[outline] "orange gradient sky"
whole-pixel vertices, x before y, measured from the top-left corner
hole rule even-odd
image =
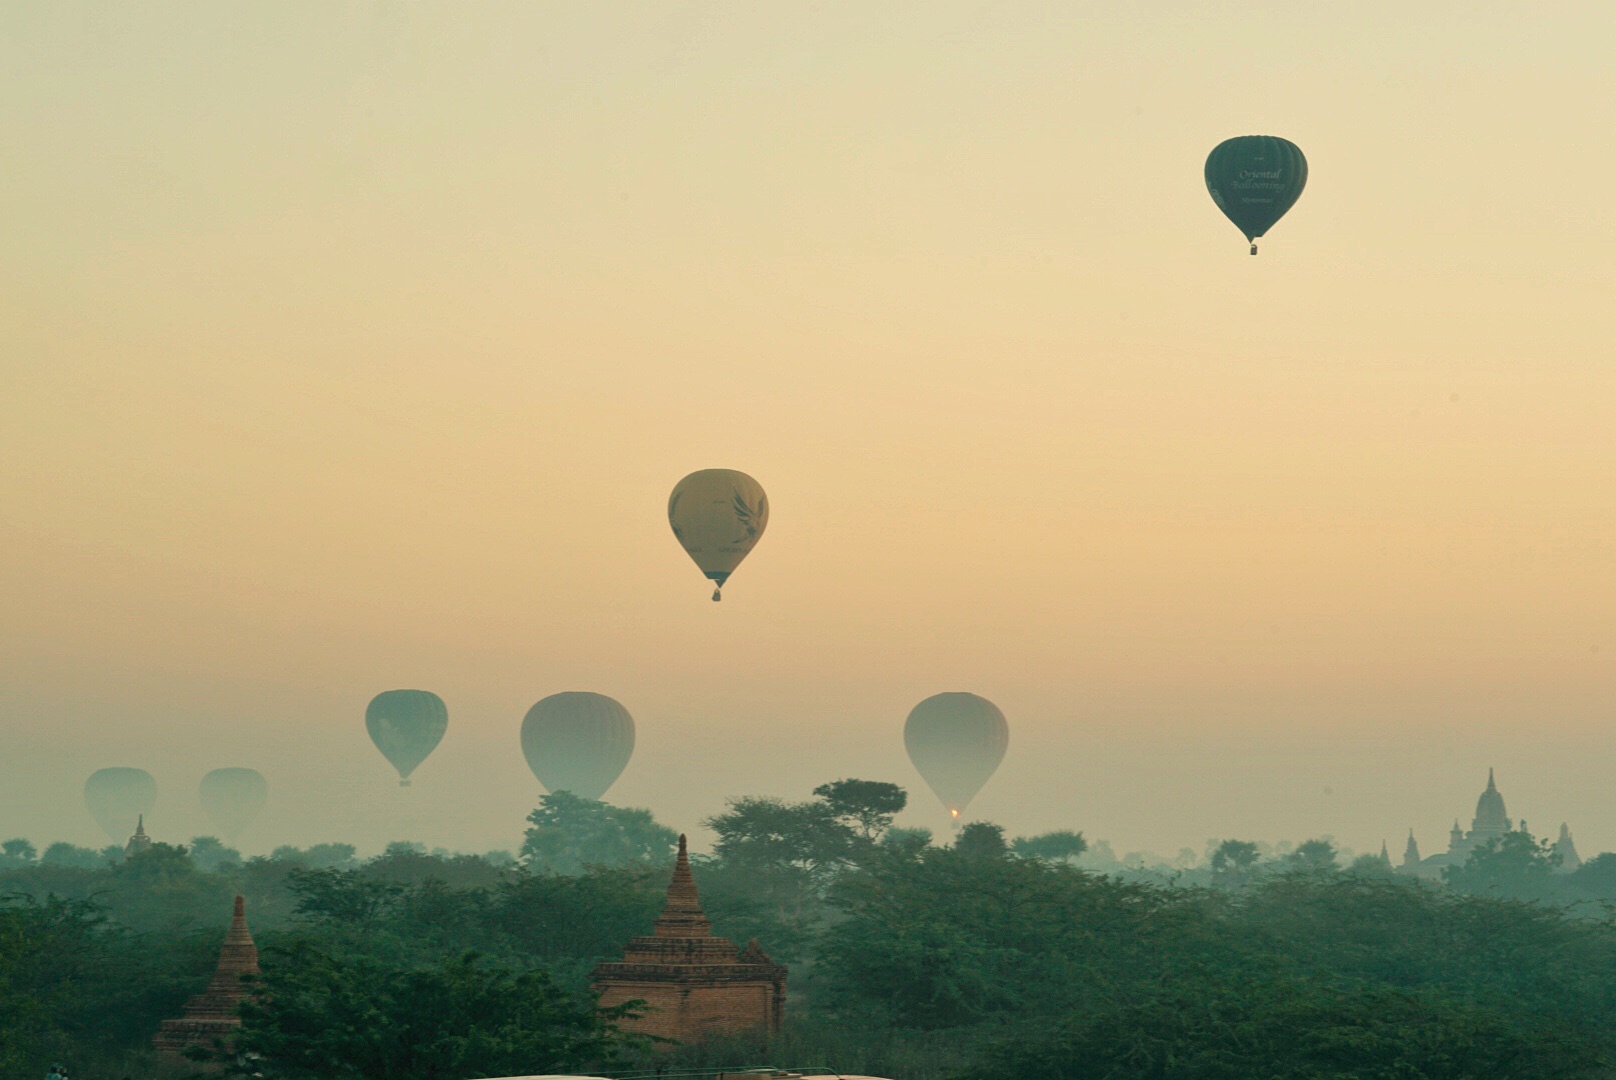
[[[1616,212],[1616,10],[1609,4],[848,3],[7,4],[0,27],[0,835],[96,842],[79,790],[95,767],[147,767],[163,789],[152,832],[176,840],[204,831],[194,786],[208,768],[246,764],[269,775],[272,805],[243,846],[407,838],[462,848],[514,847],[538,790],[515,747],[520,716],[537,697],[578,688],[617,696],[639,723],[637,756],[610,795],[688,830],[735,793],[797,796],[838,775],[898,780],[915,794],[906,824],[945,826],[902,752],[908,708],[938,690],[973,690],[999,703],[1013,728],[1009,757],[971,810],[1017,834],[1071,826],[1123,849],[1200,849],[1208,837],[1297,840],[1327,832],[1362,852],[1413,827],[1433,850],[1496,765],[1509,808],[1542,833],[1570,820],[1585,855],[1616,845],[1610,778],[1616,771]],[[769,531],[716,606],[663,516],[672,483],[703,466],[744,469],[770,492]],[[1253,257],[1204,192],[1201,163],[1218,140],[1245,132],[1285,135],[1309,155],[1308,191]],[[365,701],[395,686],[435,689],[450,705],[450,735],[403,793],[362,730]]]

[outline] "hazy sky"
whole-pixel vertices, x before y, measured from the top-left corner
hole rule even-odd
[[[900,726],[913,703],[943,689],[983,693],[1010,718],[1010,755],[971,811],[1019,833],[1074,826],[1123,850],[1330,834],[1363,851],[1414,826],[1432,851],[1496,766],[1511,811],[1541,833],[1570,820],[1584,854],[1616,846],[1616,303],[1615,6],[1608,3],[1111,4],[1059,2],[76,4],[39,0],[0,8],[0,835],[101,842],[80,798],[85,774],[109,764],[149,768],[163,789],[151,832],[170,840],[205,831],[194,789],[208,768],[245,764],[268,774],[272,805],[243,846],[409,837],[460,848],[513,847],[539,791],[515,746],[526,706],[561,689],[614,695],[639,722],[637,755],[610,796],[689,830],[733,793],[793,796],[838,775],[897,780],[915,793],[906,824],[944,825],[903,754]],[[769,531],[717,604],[665,524],[667,490],[703,466],[744,469],[770,492]],[[1283,134],[1308,154],[1308,190],[1253,257],[1205,193],[1201,162],[1224,137]],[[447,740],[402,792],[362,728],[365,702],[393,686],[435,689],[451,709]]]

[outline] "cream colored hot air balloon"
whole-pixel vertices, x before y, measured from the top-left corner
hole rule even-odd
[[[691,473],[677,484],[669,497],[668,516],[675,536],[699,568],[716,584],[712,599],[719,602],[723,584],[752,549],[766,527],[769,514],[768,498],[756,480],[742,472],[725,469],[708,469]]]
[[[1008,725],[1001,711],[991,702],[973,693],[956,692],[937,694],[920,702],[909,714],[904,728],[904,741],[912,763],[950,813],[953,824],[958,825],[961,814],[1002,762],[1008,746]]]

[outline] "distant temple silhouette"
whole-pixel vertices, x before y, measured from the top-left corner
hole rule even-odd
[[[183,1051],[193,1045],[210,1049],[227,1044],[241,1026],[238,1008],[251,992],[250,984],[243,981],[243,976],[256,976],[260,971],[256,947],[246,924],[244,897],[235,897],[232,922],[222,947],[215,972],[206,988],[187,1002],[182,1017],[164,1021],[153,1041],[154,1048],[163,1059],[171,1063],[184,1062]]]
[[[777,1034],[782,1020],[787,970],[765,955],[755,938],[740,952],[730,940],[714,936],[701,908],[690,867],[685,836],[681,835],[664,911],[656,921],[651,935],[632,938],[621,962],[598,963],[590,976],[603,1008],[640,998],[648,1006],[641,1018],[618,1022],[622,1030],[690,1043],[715,1035],[731,1035],[754,1031]]]
[[[154,842],[144,830],[143,813],[137,817],[137,829],[127,842],[124,850],[125,858],[152,848]]]
[[[1496,786],[1493,769],[1489,769],[1487,787],[1479,797],[1471,828],[1466,832],[1456,818],[1450,831],[1448,850],[1422,858],[1413,830],[1410,830],[1402,861],[1397,868],[1399,873],[1430,879],[1440,878],[1443,869],[1450,866],[1463,866],[1474,852],[1495,841],[1500,841],[1512,831],[1529,835],[1524,819],[1517,827],[1507,815],[1504,799]],[[1563,822],[1554,849],[1561,857],[1560,872],[1569,873],[1582,865],[1567,825]]]

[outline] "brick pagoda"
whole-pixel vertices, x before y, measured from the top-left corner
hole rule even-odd
[[[742,952],[729,940],[714,936],[700,906],[688,859],[686,839],[682,834],[664,911],[655,923],[652,935],[636,937],[627,946],[623,961],[598,964],[590,976],[603,1008],[641,998],[647,1005],[644,1016],[620,1022],[622,1030],[694,1044],[710,1036],[759,1031],[774,1035],[781,1028],[787,971],[764,954],[755,939]]]
[[[152,1043],[160,1056],[172,1062],[183,1060],[182,1052],[186,1046],[199,1045],[212,1049],[215,1042],[227,1042],[242,1025],[236,1010],[250,992],[250,985],[241,981],[244,975],[257,975],[260,969],[255,945],[246,925],[243,896],[236,896],[232,923],[222,947],[216,971],[205,990],[187,1001],[182,1018],[163,1021]]]

